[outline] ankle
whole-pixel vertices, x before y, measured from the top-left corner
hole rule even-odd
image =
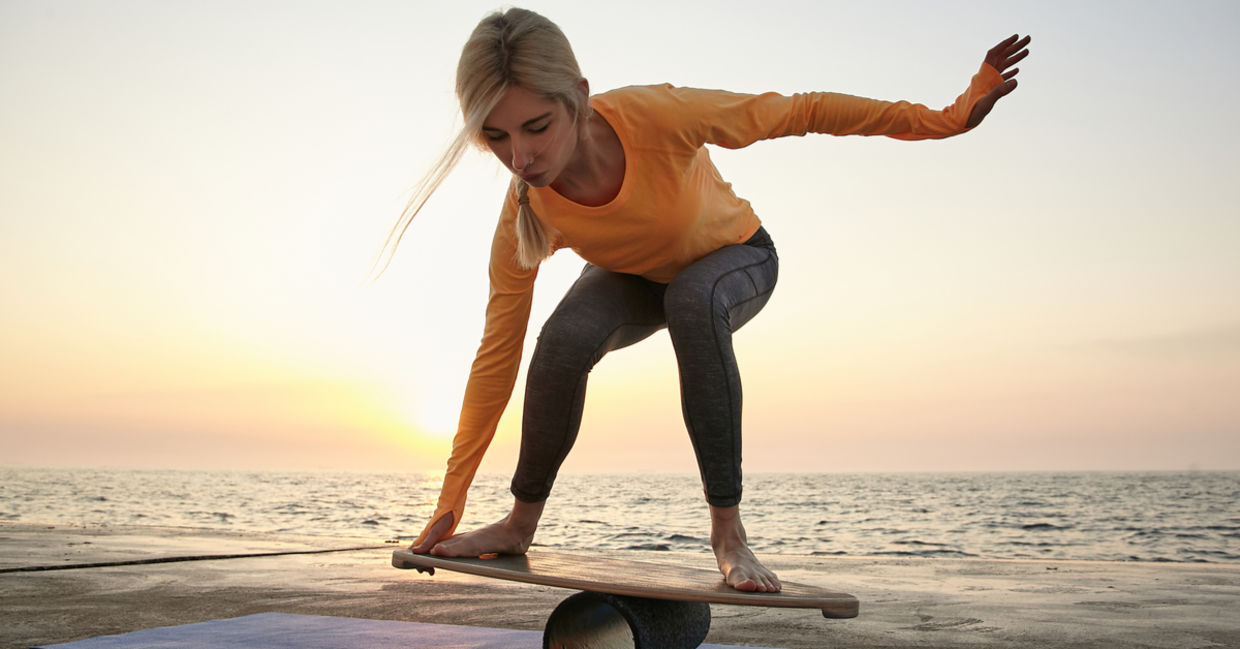
[[[710,539],[712,546],[719,550],[740,545],[747,546],[747,535],[742,522],[738,506],[724,508],[711,506],[711,530]]]
[[[545,501],[537,503],[527,503],[515,499],[513,508],[505,520],[505,525],[522,536],[532,537],[536,531],[545,505]]]

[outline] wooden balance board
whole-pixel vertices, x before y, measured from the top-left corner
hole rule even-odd
[[[432,574],[438,568],[485,577],[582,591],[562,601],[551,614],[544,631],[543,649],[577,648],[694,649],[704,641],[710,625],[710,603],[734,605],[818,609],[826,618],[850,618],[858,616],[859,602],[853,595],[811,586],[783,582],[779,593],[753,593],[737,591],[726,584],[718,571],[658,563],[532,550],[524,555],[506,555],[493,558],[447,558],[395,550],[392,556],[393,566]]]

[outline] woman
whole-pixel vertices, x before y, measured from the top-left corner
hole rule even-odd
[[[679,367],[684,418],[697,459],[711,519],[711,544],[726,582],[740,591],[779,591],[780,580],[750,553],[741,519],[741,386],[730,335],[760,311],[775,287],[778,265],[775,247],[748,202],[737,197],[712,164],[704,144],[739,149],[757,140],[806,133],[885,135],[904,139],[943,138],[975,127],[1016,84],[1014,64],[1027,55],[1028,38],[1011,37],[990,50],[967,91],[942,112],[905,102],[891,103],[827,93],[758,96],[661,86],[623,88],[592,97],[566,38],[554,24],[536,13],[514,8],[484,18],[465,45],[458,67],[457,92],[466,122],[454,145],[423,183],[388,239],[391,252],[414,216],[471,142],[487,147],[514,174],[492,243],[489,297],[484,335],[468,381],[462,412],[436,512],[411,549],[450,557],[527,551],[555,477],[578,432],[589,370],[609,351],[630,345],[665,327],[670,333]],[[452,536],[464,512],[465,495],[515,385],[538,264],[563,246],[574,250],[589,263],[542,328],[528,371],[519,461],[512,482],[514,508],[503,520],[467,534]]]

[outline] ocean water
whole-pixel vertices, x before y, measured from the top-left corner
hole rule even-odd
[[[769,554],[1200,562],[1240,563],[1240,472],[773,474],[747,476],[743,514],[755,551]],[[277,533],[375,538],[408,538],[422,530],[438,493],[439,476],[428,474],[297,472],[154,471],[0,468],[0,520],[99,526],[118,525],[174,526]],[[695,475],[563,475],[557,483],[535,542],[537,546],[582,550],[615,549],[709,551],[707,510]],[[480,475],[472,489],[463,530],[503,517],[511,503],[506,476]]]

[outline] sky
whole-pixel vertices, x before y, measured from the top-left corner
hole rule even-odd
[[[745,471],[1240,470],[1240,214],[1233,189],[1240,170],[1237,126],[1240,4],[1232,2],[634,2],[616,6],[550,0],[526,3],[562,26],[594,90],[663,82],[744,92],[826,90],[945,107],[964,89],[989,47],[1014,32],[1034,36],[1017,88],[973,133],[933,143],[816,135],[711,152],[723,175],[755,208],[780,248],[781,280],[771,303],[734,339],[745,385]],[[417,218],[386,275],[365,284],[370,264],[415,184],[460,127],[452,80],[460,46],[492,2],[363,2],[3,0],[0,4],[0,466],[439,471],[446,460],[468,370],[482,332],[489,240],[508,178],[490,154],[472,151]],[[681,421],[674,357],[665,333],[608,356],[593,372],[581,435],[564,471],[693,472],[696,465]],[[543,265],[525,350],[583,263],[566,249]],[[515,464],[524,370],[482,471],[509,473]]]

